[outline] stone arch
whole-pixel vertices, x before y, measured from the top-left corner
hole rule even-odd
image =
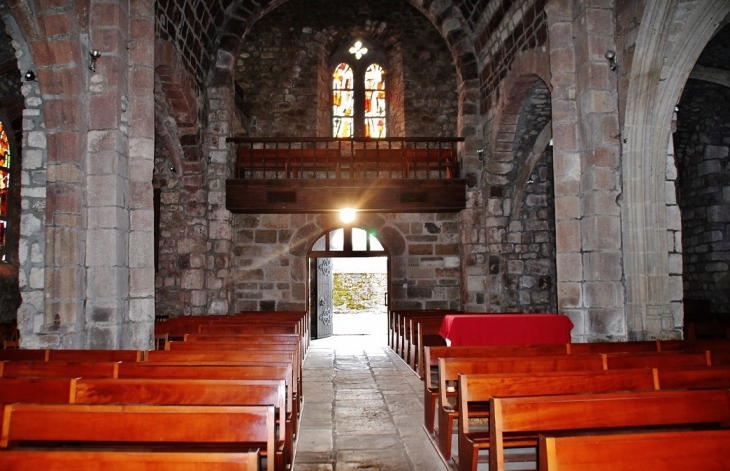
[[[527,91],[534,83],[536,79],[540,79],[551,93],[552,91],[549,53],[543,51],[531,50],[520,54],[514,59],[510,73],[501,84],[500,98],[495,116],[496,124],[492,127],[491,138],[492,145],[496,147],[498,134],[504,132],[504,124],[509,122],[507,117],[518,112]]]
[[[197,88],[194,79],[186,69],[175,46],[168,41],[157,40],[155,44],[155,73],[162,91],[169,104],[170,113],[179,128],[186,134],[196,134],[198,127],[199,110],[196,95]]]
[[[669,242],[667,237],[668,227],[679,222],[667,220],[680,217],[668,213],[666,189],[666,165],[673,111],[694,64],[707,43],[730,11],[730,4],[723,0],[705,0],[698,3],[688,15],[674,2],[651,0],[646,3],[637,39],[629,80],[625,125],[622,135],[623,150],[622,154],[623,176],[622,230],[624,242],[624,265],[626,285],[627,329],[631,340],[671,336],[676,336],[681,318],[681,280],[673,280],[669,272]],[[684,26],[678,29],[674,20],[679,15],[684,15]]]
[[[458,79],[458,105],[457,134],[467,137],[464,147],[464,160],[466,168],[475,168],[477,164],[476,159],[472,157],[481,144],[477,138],[479,122],[479,102],[480,90],[477,53],[471,40],[472,35],[470,27],[459,9],[450,3],[444,4],[431,3],[426,8],[417,0],[409,0],[408,3],[422,13],[434,26],[446,43],[452,56]],[[208,84],[225,84],[229,87],[233,87],[232,78],[234,64],[244,38],[248,33],[255,22],[289,0],[273,0],[264,7],[257,7],[252,12],[250,5],[239,4],[234,7],[226,23],[219,34],[218,49],[215,55],[216,61],[208,75]],[[229,91],[234,97],[234,89]]]
[[[550,79],[546,55],[532,51],[519,57],[512,72],[504,82],[491,134],[493,152],[487,157],[486,168],[487,216],[492,221],[487,232],[487,241],[491,247],[488,265],[488,281],[492,294],[487,301],[490,309],[551,312],[557,310],[555,254],[555,233],[552,167],[552,153],[549,145],[552,135],[550,90],[545,79]]]

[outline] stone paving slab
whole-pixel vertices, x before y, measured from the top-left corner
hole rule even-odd
[[[293,471],[348,471],[352,470],[405,471],[448,471],[423,428],[422,382],[379,338],[368,336],[335,336],[329,339],[313,341],[305,362],[303,377],[304,402],[301,425]]]

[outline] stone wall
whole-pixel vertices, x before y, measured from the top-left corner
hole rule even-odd
[[[686,299],[710,300],[712,312],[730,312],[730,246],[728,242],[730,235],[730,125],[730,90],[726,87],[702,81],[689,80],[679,105],[677,129],[674,136],[679,173],[677,183],[678,199],[682,214],[682,243],[683,249],[684,295]]]
[[[329,136],[330,95],[329,88],[331,71],[325,66],[330,54],[341,44],[359,36],[366,37],[385,51],[388,57],[386,84],[389,95],[390,136],[456,136],[458,108],[456,74],[451,56],[443,40],[423,16],[405,4],[383,3],[381,11],[377,11],[379,1],[356,6],[339,3],[328,7],[326,2],[319,6],[321,13],[315,18],[300,12],[304,2],[291,1],[262,18],[245,37],[235,71],[236,81],[244,93],[238,110],[243,122],[233,131],[254,136]],[[368,21],[364,21],[360,7],[369,9]]]
[[[234,246],[232,268],[233,312],[243,310],[286,310],[306,309],[307,262],[306,257],[311,245],[324,233],[340,225],[334,215],[235,215],[233,219]],[[456,309],[460,307],[459,231],[456,214],[389,214],[383,215],[359,214],[355,226],[375,231],[377,237],[389,253],[391,275],[390,308],[447,308]]]

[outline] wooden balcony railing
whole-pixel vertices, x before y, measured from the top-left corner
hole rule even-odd
[[[465,139],[461,137],[434,138],[430,137],[401,137],[377,139],[365,138],[259,138],[231,137],[225,141],[236,145],[235,179],[370,179],[379,178],[402,179],[460,179],[461,165],[456,145]]]

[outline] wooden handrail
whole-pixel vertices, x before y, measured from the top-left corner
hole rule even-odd
[[[464,141],[464,137],[395,137],[378,139],[364,138],[285,137],[254,138],[237,136],[227,138],[225,142],[236,144],[236,163],[234,169],[234,178],[284,179],[293,178],[401,178],[433,179],[459,178],[461,169],[457,144]]]

